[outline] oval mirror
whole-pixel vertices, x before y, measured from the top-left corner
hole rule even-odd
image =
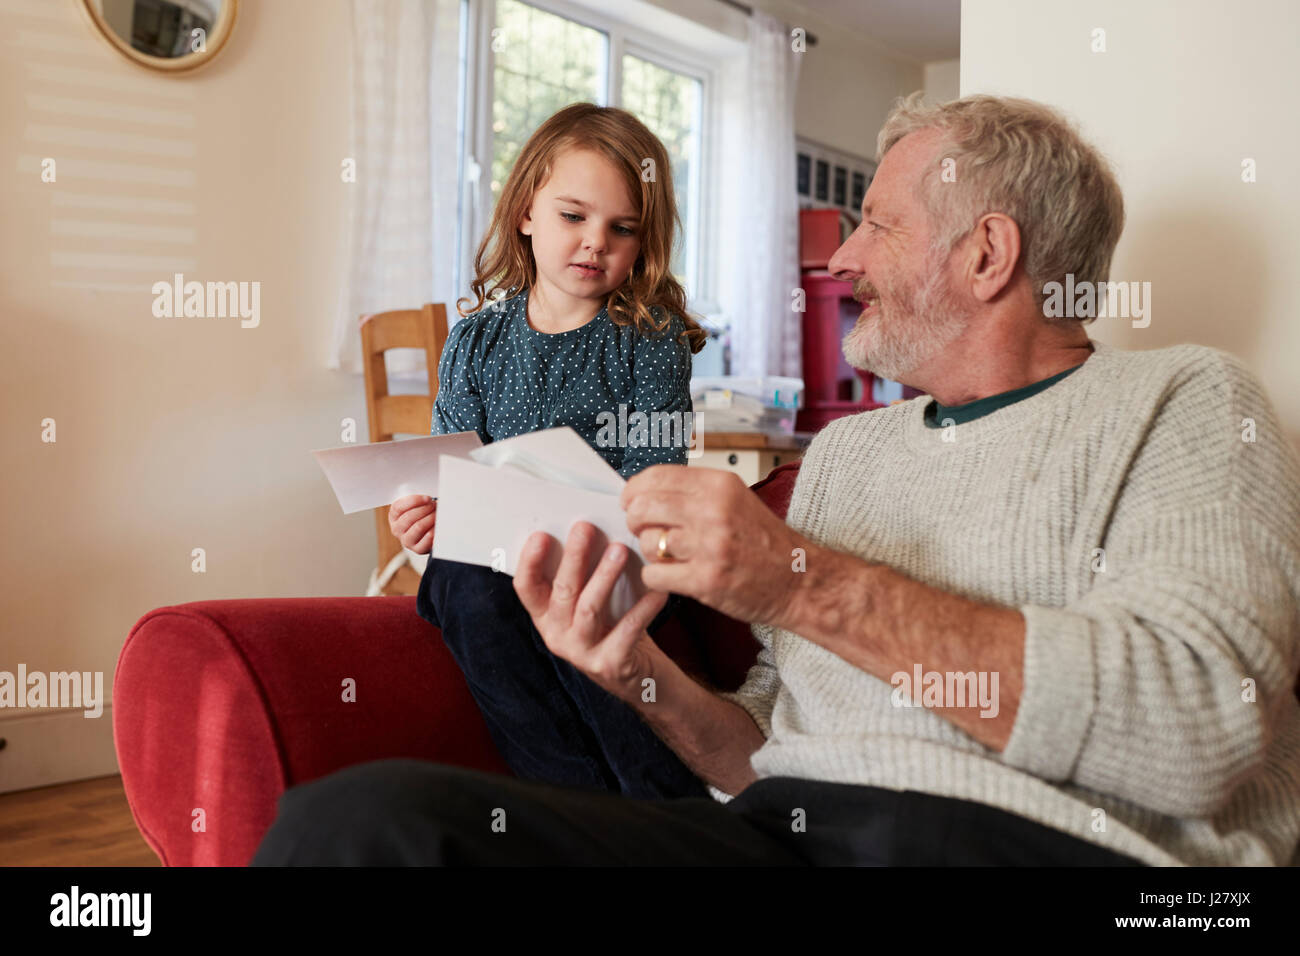
[[[222,48],[230,35],[236,16],[238,0],[81,0],[82,7],[100,34],[122,53],[143,66],[166,71],[182,71],[195,69],[210,61]]]

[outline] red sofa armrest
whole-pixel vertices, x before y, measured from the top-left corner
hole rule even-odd
[[[206,601],[155,609],[135,624],[121,652],[114,680],[113,713],[114,737],[127,798],[143,836],[166,865],[242,865],[248,862],[273,819],[279,795],[290,786],[360,762],[391,757],[413,757],[508,774],[461,674],[435,628],[417,615],[414,597],[340,597]]]

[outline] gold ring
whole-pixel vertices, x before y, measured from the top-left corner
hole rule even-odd
[[[669,559],[667,548],[668,528],[662,528],[657,544],[656,559],[659,561],[664,561]]]

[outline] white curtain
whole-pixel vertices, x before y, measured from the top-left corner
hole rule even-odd
[[[750,36],[746,54],[725,65],[720,78],[722,173],[720,178],[719,219],[721,231],[719,299],[731,326],[731,373],[744,376],[780,375],[802,377],[800,313],[792,310],[794,290],[801,284],[798,263],[798,209],[795,186],[795,102],[799,67],[803,53],[794,52],[789,27],[756,9],[750,19]]]
[[[352,91],[353,137],[348,158],[355,160],[355,182],[343,184],[349,195],[346,271],[342,278],[329,367],[361,374],[359,318],[364,314],[403,308],[418,308],[427,302],[445,302],[454,318],[458,183],[457,176],[457,118],[459,71],[459,0],[352,0],[353,63]],[[391,374],[424,372],[422,352],[402,350],[389,354],[388,367]]]

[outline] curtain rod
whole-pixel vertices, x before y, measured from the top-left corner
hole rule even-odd
[[[753,16],[753,8],[736,0],[717,0],[743,13],[747,16]],[[805,32],[805,38],[807,46],[811,47],[817,45],[817,40],[816,36],[809,32]]]

